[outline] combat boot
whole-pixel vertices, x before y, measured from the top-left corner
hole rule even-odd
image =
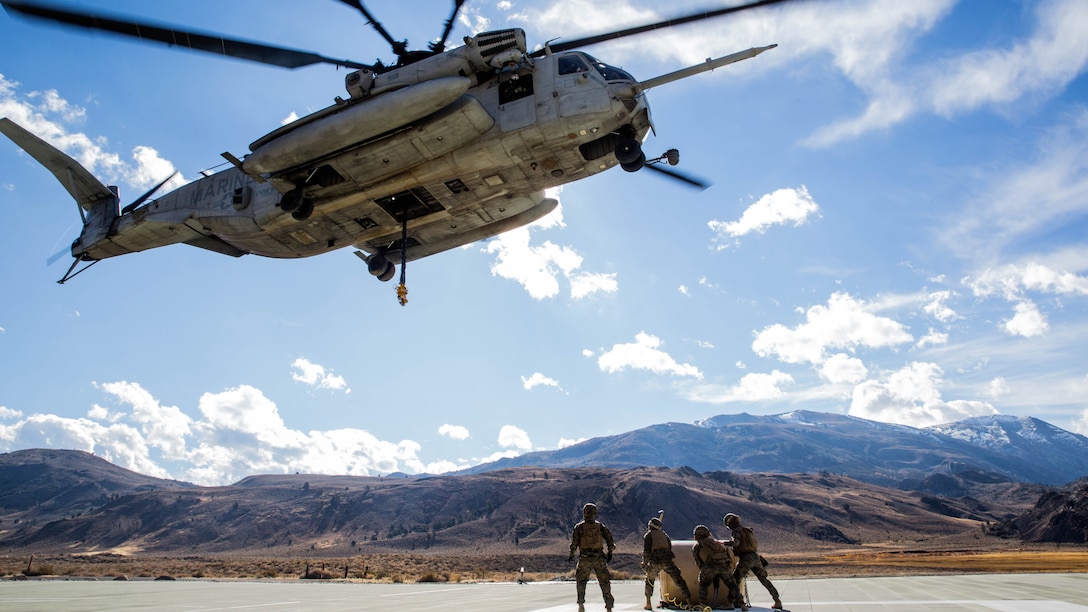
[[[644,608],[644,610],[652,610],[653,608],[650,596],[647,596]]]
[[[773,602],[772,608],[776,610],[784,610],[783,605],[780,600],[781,599],[775,598]]]
[[[585,612],[585,609],[584,604],[580,603],[578,605],[578,612]]]

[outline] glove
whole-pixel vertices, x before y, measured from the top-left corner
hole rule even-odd
[[[612,560],[613,555],[612,551],[608,551],[605,555],[605,558],[606,562],[611,562]]]
[[[567,560],[568,564],[573,563],[574,559],[574,557],[572,553],[571,555],[569,555]]]

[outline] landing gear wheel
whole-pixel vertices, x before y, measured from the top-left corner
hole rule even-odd
[[[624,138],[617,144],[615,152],[617,160],[622,164],[627,164],[635,162],[641,157],[645,159],[640,142],[633,138]]]
[[[640,151],[638,157],[631,162],[619,164],[623,170],[629,172],[636,172],[642,168],[645,164],[646,160],[645,154]]]
[[[387,282],[391,280],[395,276],[396,270],[395,266],[391,262],[387,262],[385,271],[378,275],[377,274],[377,279],[382,282]]]
[[[283,195],[279,203],[279,207],[286,212],[291,212],[297,209],[303,201],[302,192],[301,188],[294,188]]]
[[[385,272],[390,264],[384,255],[376,254],[369,258],[368,263],[368,272],[374,276],[380,276]]]
[[[302,221],[309,218],[312,214],[314,210],[314,205],[311,199],[303,199],[296,209],[292,213],[292,217],[298,221]]]

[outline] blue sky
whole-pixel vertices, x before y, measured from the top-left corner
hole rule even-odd
[[[228,257],[180,245],[108,260],[62,287],[56,283],[67,263],[44,263],[79,233],[76,206],[53,177],[6,139],[0,139],[0,451],[40,447],[83,449],[144,473],[206,484],[230,483],[252,473],[305,472],[363,474],[439,472],[669,421],[691,422],[723,413],[773,414],[803,408],[921,426],[991,414],[1028,415],[1088,435],[1088,81],[1088,4],[1081,1],[803,0],[783,6],[586,48],[590,53],[643,79],[753,46],[780,45],[758,57],[649,92],[657,132],[644,145],[649,154],[679,148],[682,169],[714,183],[701,193],[652,174],[612,171],[562,188],[560,209],[531,227],[409,264],[409,305],[398,306],[392,284],[377,283],[348,249],[300,261]],[[325,107],[342,91],[344,73],[329,65],[287,70],[0,17],[0,112],[64,149],[131,200],[176,168],[187,181],[291,118]],[[65,2],[366,62],[392,59],[386,45],[353,10],[337,2],[266,0],[159,2]],[[450,40],[488,29],[523,27],[531,45],[649,22],[719,5],[703,1],[470,1]],[[419,48],[439,33],[450,6],[440,0],[370,3],[387,30]]]

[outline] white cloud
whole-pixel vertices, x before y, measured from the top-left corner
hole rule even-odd
[[[949,337],[948,333],[941,332],[934,329],[930,328],[926,335],[919,339],[916,345],[919,348],[923,348],[928,345],[943,345],[948,343]]]
[[[175,459],[184,457],[186,452],[186,439],[191,433],[192,419],[183,413],[178,407],[161,405],[150,393],[137,384],[122,381],[113,383],[106,383],[100,386],[106,392],[112,395],[119,401],[132,407],[127,419],[137,424],[149,446],[162,450],[166,458]]]
[[[1007,394],[1011,391],[1007,381],[1004,377],[996,377],[990,381],[987,393],[988,397],[995,399]]]
[[[729,248],[729,242],[753,232],[763,233],[772,226],[791,224],[796,227],[805,223],[810,217],[819,213],[819,207],[808,192],[806,187],[802,186],[798,189],[783,188],[763,196],[743,212],[739,220],[728,222],[713,220],[708,223],[708,227],[719,235],[714,239],[718,244],[717,250]]]
[[[1014,306],[1015,314],[1012,318],[1004,321],[1002,326],[1005,331],[1011,335],[1029,338],[1042,335],[1048,330],[1049,326],[1046,316],[1041,312],[1035,304],[1025,299]]]
[[[560,438],[560,439],[556,448],[561,449],[566,448],[583,442],[589,438],[582,438],[574,439]]]
[[[748,373],[741,378],[736,385],[729,386],[710,384],[701,384],[693,386],[684,392],[684,396],[691,401],[717,404],[733,402],[756,402],[782,398],[785,394],[780,385],[794,383],[793,376],[774,369],[771,373]]]
[[[540,300],[557,296],[560,290],[559,277],[566,278],[570,284],[571,298],[580,299],[599,293],[614,293],[619,289],[615,273],[593,273],[580,270],[584,260],[572,247],[556,245],[549,240],[538,246],[531,243],[533,231],[564,227],[561,204],[553,212],[528,225],[505,232],[487,242],[483,251],[496,257],[490,268],[492,275],[512,280],[522,285],[532,298]],[[558,198],[560,190],[555,190],[548,195]]]
[[[504,425],[500,430],[498,437],[498,443],[505,448],[512,448],[522,452],[532,450],[532,445],[529,436],[524,430],[512,425]]]
[[[662,340],[643,331],[638,333],[634,343],[617,344],[600,356],[597,361],[599,369],[608,373],[621,372],[627,368],[645,370],[660,374],[667,374],[702,379],[703,375],[698,368],[690,364],[682,364],[660,349]]]
[[[124,180],[133,189],[146,189],[174,172],[173,164],[161,158],[157,151],[147,146],[135,146],[131,153],[132,163],[124,162],[119,154],[105,150],[108,143],[105,138],[89,136],[73,130],[72,125],[86,121],[86,110],[61,98],[56,90],[32,91],[20,95],[18,82],[8,80],[0,73],[0,117],[6,117],[67,154],[105,182],[113,183]],[[178,187],[187,181],[179,174],[168,183],[167,188]]]
[[[905,3],[887,0],[848,7],[821,21],[820,31],[805,34],[815,46],[831,49],[843,73],[871,98],[860,116],[821,129],[805,141],[812,146],[825,146],[875,130],[888,128],[921,113],[930,113],[950,117],[986,106],[999,108],[1029,96],[1048,97],[1060,91],[1083,71],[1088,59],[1088,40],[1082,34],[1088,26],[1088,6],[1078,0],[1059,0],[1032,4],[1036,19],[1035,28],[1028,38],[1005,47],[975,50],[925,63],[921,68],[903,67],[902,61],[917,35],[930,29],[953,4],[944,0]],[[858,17],[848,37],[842,30],[849,19]],[[811,52],[802,45],[795,45],[797,53]],[[843,41],[836,43],[827,39],[838,36]],[[861,58],[867,59],[869,66],[860,66]],[[858,64],[846,63],[851,55]]]
[[[929,294],[929,300],[923,307],[923,311],[943,323],[948,323],[961,318],[956,312],[945,303],[955,295],[950,291],[939,291]]]
[[[0,406],[0,419],[8,420],[22,418],[23,414],[21,411],[10,409],[5,406]]]
[[[939,389],[942,380],[943,372],[937,364],[922,362],[913,362],[899,370],[883,373],[879,380],[868,380],[855,387],[849,411],[849,415],[871,420],[923,427],[956,421],[971,417],[997,414],[997,410],[987,402],[958,400],[943,401]]]
[[[809,308],[806,314],[806,322],[792,329],[780,324],[771,325],[758,332],[752,346],[753,350],[761,356],[773,356],[786,363],[823,363],[827,358],[828,348],[853,350],[858,347],[889,347],[912,341],[906,327],[891,319],[870,313],[871,306],[844,293],[835,293],[830,297],[826,306],[818,305]]]
[[[253,474],[298,472],[330,474],[373,475],[405,470],[417,473],[438,473],[468,466],[447,461],[425,463],[418,457],[422,446],[413,440],[384,441],[361,429],[301,432],[287,426],[274,403],[253,386],[242,386],[217,393],[204,393],[199,399],[200,419],[187,416],[179,408],[163,406],[137,383],[117,382],[98,386],[125,407],[111,412],[98,405],[91,413],[108,416],[115,421],[104,424],[92,419],[74,419],[38,414],[24,418],[14,410],[6,418],[22,420],[0,427],[0,453],[19,448],[58,448],[82,450],[94,453],[121,466],[152,476],[178,478],[205,485],[224,485]],[[468,430],[449,425],[446,435],[453,437]],[[160,464],[167,461],[177,469],[171,474]]]
[[[1088,436],[1088,408],[1086,408],[1081,411],[1078,418],[1071,423],[1070,430],[1073,432]]]
[[[292,379],[314,387],[332,390],[343,390],[346,394],[351,392],[342,376],[332,374],[323,367],[304,358],[297,358],[291,366],[299,371],[292,373]]]
[[[826,360],[819,369],[820,376],[832,384],[856,384],[864,380],[868,374],[868,370],[861,360],[843,353],[837,353]]]
[[[678,288],[678,292],[685,296],[690,297],[690,290],[684,285],[680,285]]]
[[[1046,294],[1070,296],[1088,296],[1088,278],[1069,271],[1058,271],[1047,265],[1034,261],[1021,265],[1011,264],[996,268],[990,268],[973,277],[966,277],[963,282],[969,286],[977,297],[1001,296],[1011,301],[1019,300],[1025,293],[1030,291]]]
[[[470,434],[468,429],[462,426],[448,424],[444,424],[438,428],[438,434],[457,440],[465,440],[469,438]]]
[[[594,350],[589,349],[583,349],[582,352],[582,356],[588,358],[592,358],[595,354]]]
[[[562,388],[557,380],[548,377],[539,372],[535,372],[529,378],[522,376],[521,378],[524,390],[531,390],[538,386],[549,386],[561,390]]]
[[[171,477],[167,471],[150,458],[150,450],[140,432],[128,425],[118,423],[105,426],[89,419],[73,419],[52,415],[34,414],[10,426],[0,426],[0,446],[4,452],[22,448],[59,448],[91,452],[122,467],[147,475],[165,478]]]

